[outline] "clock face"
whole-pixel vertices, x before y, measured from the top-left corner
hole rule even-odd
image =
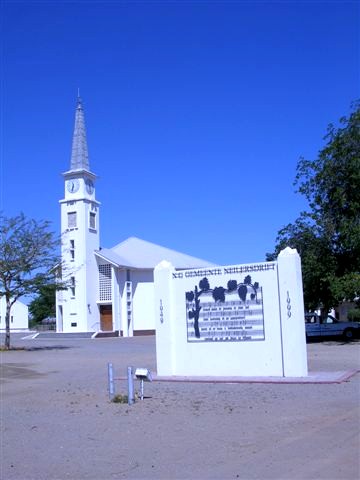
[[[77,179],[70,179],[72,180],[68,180],[67,185],[67,189],[70,193],[74,193],[78,191],[79,187],[79,180]]]
[[[89,194],[92,194],[94,191],[94,185],[92,181],[93,180],[87,179],[85,183],[86,183],[86,189]]]

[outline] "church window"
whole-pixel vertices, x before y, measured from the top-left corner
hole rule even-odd
[[[89,228],[95,230],[96,228],[96,214],[92,212],[90,212],[89,217]]]
[[[74,240],[70,240],[70,256],[72,261],[74,261],[75,257],[75,242]]]
[[[68,227],[69,229],[73,229],[77,227],[77,212],[68,212]]]
[[[70,286],[71,296],[74,297],[75,297],[75,278],[73,275],[70,280]]]
[[[109,264],[103,264],[99,266],[99,300],[102,301],[107,301],[112,300],[111,277],[111,265]]]

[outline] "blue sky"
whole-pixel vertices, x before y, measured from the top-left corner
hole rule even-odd
[[[101,246],[110,248],[131,235],[221,264],[245,263],[265,260],[265,253],[273,250],[277,231],[297,217],[306,204],[294,191],[293,183],[298,157],[315,158],[322,147],[328,124],[349,113],[351,102],[360,97],[360,2],[356,1],[81,1],[3,1],[1,8],[2,26],[1,143],[1,209],[10,217],[22,211],[28,216],[52,221],[54,231],[60,233],[60,208],[58,202],[63,196],[63,172],[69,169],[76,99],[78,87],[84,104],[91,170],[98,175],[96,195],[101,204]]]

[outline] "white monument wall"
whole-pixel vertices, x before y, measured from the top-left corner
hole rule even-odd
[[[134,331],[149,330],[155,330],[154,307],[154,295],[153,270],[133,271],[132,273],[133,291],[133,305],[134,327]]]
[[[303,298],[300,260],[296,251],[287,249],[278,257],[278,261],[180,271],[176,271],[169,262],[161,262],[155,269],[155,283],[157,374],[161,376],[307,376],[307,366]]]

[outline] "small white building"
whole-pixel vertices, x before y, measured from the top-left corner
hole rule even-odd
[[[154,277],[153,272],[156,265],[163,260],[169,261],[176,269],[203,268],[215,264],[136,238],[132,237],[111,248],[100,248],[100,205],[95,196],[96,175],[90,171],[83,107],[79,97],[76,109],[70,168],[64,175],[64,198],[60,200],[61,216],[63,279],[67,279],[70,285],[68,290],[57,292],[56,305],[57,332],[116,332],[121,336],[155,334]]]
[[[11,309],[10,316],[10,331],[16,332],[17,331],[24,331],[28,330],[29,326],[28,311],[28,306],[18,300],[14,304]],[[6,313],[6,301],[5,297],[1,297],[0,302],[0,332],[5,332],[6,328],[6,323],[5,319]]]

